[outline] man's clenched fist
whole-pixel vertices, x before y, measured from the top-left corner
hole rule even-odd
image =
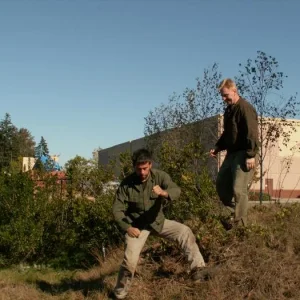
[[[158,185],[154,186],[152,191],[157,195],[160,196],[167,198],[168,198],[168,193],[164,190]]]

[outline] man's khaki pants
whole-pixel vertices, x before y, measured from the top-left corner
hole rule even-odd
[[[237,225],[247,225],[248,197],[248,186],[252,178],[254,173],[254,169],[250,170],[247,170],[245,162],[246,160],[246,151],[236,151],[238,152],[229,153],[227,154],[223,163],[220,169],[217,177],[216,188],[220,199],[228,210],[234,216],[234,220]]]
[[[130,287],[132,279],[134,275],[141,251],[150,233],[148,230],[142,230],[138,238],[133,238],[126,234],[125,237],[125,251],[124,258],[119,271],[117,282],[114,292],[116,297],[119,299],[125,298]],[[205,263],[203,258],[196,243],[195,237],[190,228],[183,224],[171,220],[165,219],[162,231],[156,235],[170,240],[178,242],[186,255],[192,269],[199,267],[204,267]]]

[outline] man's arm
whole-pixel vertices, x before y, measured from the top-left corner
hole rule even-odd
[[[124,185],[121,184],[118,189],[116,193],[113,205],[113,213],[115,221],[116,221],[122,230],[127,231],[128,228],[131,227],[130,223],[127,218],[125,214],[126,207],[125,204],[126,199],[127,201],[127,196],[125,190]]]
[[[226,150],[227,146],[226,147],[225,136],[225,131],[223,131],[215,146],[215,150],[217,151],[216,154],[221,151]]]
[[[140,231],[138,228],[132,227],[127,216],[125,215],[126,205],[125,207],[125,202],[128,198],[128,197],[125,190],[124,185],[121,184],[116,193],[115,199],[113,205],[113,214],[116,221],[122,230],[126,231],[130,237],[137,237],[140,235]]]
[[[212,157],[216,157],[217,154],[221,151],[226,150],[225,137],[224,130],[222,134],[220,137],[217,142],[215,146],[215,148],[210,150],[210,156]]]
[[[258,149],[258,119],[257,114],[254,108],[250,106],[246,106],[242,111],[242,119],[243,125],[246,135],[247,143],[247,147],[246,152],[247,158],[253,158],[256,156]]]
[[[153,191],[155,193],[160,196],[172,201],[178,199],[181,193],[181,189],[173,182],[171,178],[167,173],[163,172],[162,177],[162,181],[161,186],[158,185],[154,186]]]
[[[245,106],[241,111],[241,118],[243,130],[243,132],[246,136],[246,161],[245,163],[248,170],[255,168],[255,157],[257,153],[258,149],[258,119],[257,114],[255,110],[252,106],[248,105],[250,106]]]

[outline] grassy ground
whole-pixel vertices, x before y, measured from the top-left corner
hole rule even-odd
[[[247,230],[224,231],[214,219],[202,224],[194,220],[189,223],[196,235],[202,252],[209,266],[217,266],[215,276],[209,281],[202,283],[192,283],[186,271],[187,265],[181,252],[176,246],[153,239],[149,240],[143,252],[130,294],[127,299],[141,300],[146,299],[208,299],[258,299],[300,299],[300,204],[284,206],[275,205],[269,206],[259,206],[251,208],[249,212],[249,218],[250,224]],[[89,270],[81,271],[56,271],[49,269],[38,270],[33,268],[24,268],[18,267],[0,271],[0,299],[23,299],[27,300],[44,299],[108,299],[115,282],[119,265],[122,258],[122,248],[110,252],[105,261],[99,260],[99,266]]]

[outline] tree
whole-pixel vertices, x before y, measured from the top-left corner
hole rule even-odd
[[[43,136],[42,136],[40,141],[37,147],[35,147],[35,157],[40,158],[38,157],[45,156],[49,156],[48,144],[47,143]]]
[[[120,167],[120,174],[119,179],[122,180],[129,175],[134,171],[133,168],[131,154],[129,151],[125,151],[127,152],[120,153],[119,157]]]
[[[34,156],[34,149],[35,143],[34,139],[29,131],[25,128],[18,129],[12,122],[10,114],[6,113],[4,119],[0,123],[0,168],[6,168],[10,167],[16,171],[19,171],[22,167],[22,157],[30,157]]]
[[[98,165],[97,161],[91,159],[89,160],[77,155],[76,157],[68,161],[65,165],[66,172],[67,176],[70,181],[69,192],[71,196],[79,192],[82,197],[86,195],[96,197],[102,193],[103,183],[107,182],[113,179],[113,167],[108,166],[107,168]]]
[[[25,128],[21,128],[18,130],[17,137],[17,141],[19,149],[19,156],[24,157],[34,157],[35,151],[35,142],[33,137],[29,130],[28,130]]]
[[[66,172],[67,176],[70,181],[71,185],[71,191],[69,191],[72,192],[80,191],[82,196],[84,195],[85,187],[88,181],[89,171],[88,160],[82,157],[77,155],[76,157],[68,161],[65,165]]]
[[[218,92],[217,87],[221,79],[221,74],[216,63],[209,69],[205,69],[203,75],[202,79],[196,78],[196,88],[186,88],[184,92],[180,95],[174,94],[169,100],[167,105],[163,104],[151,111],[145,119],[144,133],[145,133],[147,146],[153,151],[154,157],[159,163],[161,168],[169,173],[173,180],[182,187],[182,201],[172,204],[172,209],[167,212],[177,219],[185,219],[194,216],[199,217],[202,219],[212,214],[216,207],[214,200],[216,197],[215,187],[211,176],[216,168],[212,167],[217,162],[209,158],[207,154],[209,148],[213,146],[218,137],[218,122],[215,116],[223,111],[223,105]]]
[[[16,126],[12,123],[10,114],[6,113],[4,118],[0,123],[0,169],[7,167],[9,167],[10,164],[13,159],[17,159],[16,143],[17,135],[17,130]]]
[[[206,167],[203,167],[203,162],[205,162],[207,158],[203,153],[201,144],[196,141],[187,144],[180,148],[174,147],[169,141],[163,143],[158,155],[161,168],[168,173],[171,177],[181,188],[181,200],[173,202],[171,205],[172,209],[167,209],[166,212],[169,217],[182,221],[196,217],[205,220],[208,216],[215,215],[218,206],[215,200],[217,199],[215,185]]]
[[[144,134],[145,134],[148,146],[155,154],[158,150],[162,142],[170,141],[174,147],[182,147],[188,143],[195,141],[206,144],[208,138],[212,142],[217,139],[217,134],[215,130],[211,130],[210,121],[209,117],[215,116],[223,110],[223,105],[216,87],[219,83],[221,79],[221,74],[216,63],[209,69],[205,69],[203,75],[203,79],[196,78],[196,87],[191,89],[187,87],[181,95],[172,94],[167,105],[163,104],[151,110],[145,120]]]
[[[279,70],[279,64],[276,58],[259,50],[255,59],[248,59],[245,64],[239,64],[240,67],[239,74],[236,78],[237,85],[242,95],[250,101],[256,109],[259,115],[260,149],[259,155],[260,177],[260,202],[262,202],[263,192],[264,160],[269,150],[275,146],[280,136],[282,139],[282,146],[286,147],[290,139],[291,134],[296,130],[291,120],[297,115],[299,115],[299,106],[300,102],[296,99],[297,94],[287,98],[278,93],[283,87],[284,79],[288,77]]]

